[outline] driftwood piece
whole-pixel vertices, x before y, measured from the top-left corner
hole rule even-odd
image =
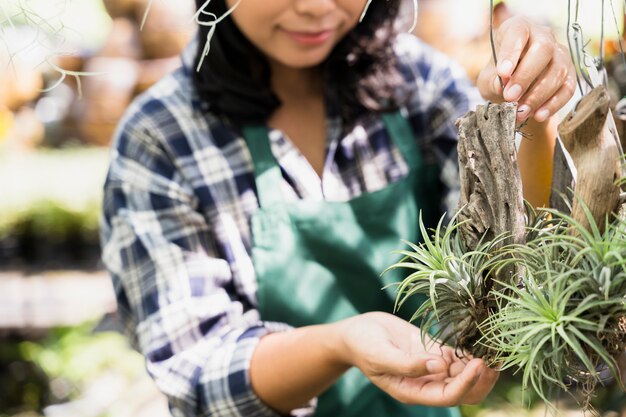
[[[619,149],[617,133],[608,119],[610,102],[609,96],[606,90],[601,86],[596,88],[582,99],[577,106],[565,119],[559,126],[559,134],[568,152],[571,156],[577,171],[576,185],[574,191],[576,196],[572,204],[572,217],[588,228],[589,222],[580,201],[587,205],[594,219],[600,230],[604,229],[606,218],[618,209],[620,200],[620,189],[616,182],[621,176],[620,150]]]
[[[551,191],[549,203],[550,207],[566,214],[570,214],[571,205],[573,200],[573,192],[575,185],[575,169],[572,165],[571,160],[568,160],[567,152],[561,139],[557,138],[555,144],[553,162],[553,169]]]
[[[626,100],[622,99],[616,104],[614,112],[612,114],[616,129],[616,131],[619,137],[622,150],[626,148]]]
[[[525,209],[523,199],[521,178],[517,162],[517,155],[514,142],[517,106],[512,102],[498,105],[477,106],[476,112],[471,111],[456,122],[459,132],[458,150],[460,169],[461,188],[459,221],[469,220],[460,227],[462,238],[469,250],[474,250],[481,239],[491,240],[504,233],[511,233],[510,237],[502,244],[525,243]]]

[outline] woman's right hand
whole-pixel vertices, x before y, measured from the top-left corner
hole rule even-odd
[[[345,363],[359,368],[373,383],[396,399],[404,403],[441,407],[465,404],[473,404],[481,402],[492,389],[499,376],[498,372],[487,367],[481,359],[458,358],[452,348],[434,343],[428,343],[424,346],[419,328],[393,315],[379,312],[360,314],[336,324],[341,326],[342,344],[339,354]]]

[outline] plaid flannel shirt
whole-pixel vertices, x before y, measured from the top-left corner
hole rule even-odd
[[[132,103],[116,132],[105,187],[101,233],[104,263],[111,275],[118,300],[118,310],[135,347],[145,355],[148,370],[161,391],[168,396],[173,416],[199,416],[232,417],[277,416],[252,392],[248,370],[251,356],[260,337],[270,332],[288,330],[287,324],[263,322],[257,308],[257,284],[251,257],[250,218],[258,208],[252,162],[243,138],[218,119],[205,111],[190,81],[195,47],[192,43],[183,54],[183,66],[156,84]],[[341,124],[336,115],[327,115],[327,158],[321,180],[289,139],[277,130],[270,131],[271,147],[284,172],[283,191],[291,199],[346,201],[363,193],[375,191],[407,175],[408,168],[377,115],[362,118],[352,130],[340,138]],[[447,190],[441,202],[442,210],[454,211],[458,198],[457,140],[456,119],[482,100],[460,68],[409,34],[399,36],[396,46],[401,73],[415,93],[404,110],[426,159],[435,158],[441,168],[441,179]],[[292,411],[292,415],[312,415],[315,403],[306,408]]]

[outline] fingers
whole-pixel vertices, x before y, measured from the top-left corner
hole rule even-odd
[[[486,368],[483,361],[479,359],[473,359],[467,363],[459,374],[451,378],[444,375],[438,379],[435,376],[427,377],[421,380],[408,380],[399,387],[396,398],[406,403],[421,404],[429,406],[442,407],[446,407],[460,405],[480,379],[481,372]],[[482,390],[471,396],[472,400],[479,396]]]
[[[575,90],[575,81],[569,81],[564,84],[561,87],[558,91],[535,112],[534,117],[538,122],[543,122],[553,115],[569,101],[573,95]]]
[[[493,102],[502,102],[502,88],[495,68],[491,64],[490,66],[481,71],[478,77],[477,82],[482,97]],[[503,78],[503,83],[507,83],[507,80]]]
[[[519,101],[518,114],[518,120],[524,120],[533,115],[538,122],[542,122],[546,120],[568,102],[575,92],[576,82],[573,68],[570,60],[564,57],[567,54],[564,48],[558,47],[559,51],[556,53],[557,59],[553,60],[549,66]],[[563,58],[558,56],[563,55]]]
[[[479,380],[482,372],[487,368],[481,359],[472,359],[465,367],[461,373],[455,377],[444,387],[442,397],[442,406],[458,405],[462,403],[464,398],[468,396]]]
[[[437,374],[432,374],[418,378],[395,378],[388,376],[373,380],[377,385],[399,401],[408,404],[418,404],[437,407],[448,407],[463,404],[473,404],[481,402],[493,388],[499,376],[498,372],[488,368],[481,359],[471,359],[456,376],[452,377],[447,373]]]
[[[484,69],[479,76],[478,83],[482,96],[491,101],[498,102],[502,100],[519,103],[518,120],[522,121],[532,117],[541,122],[546,120],[568,102],[575,92],[576,81],[574,68],[566,48],[556,42],[553,32],[547,27],[533,25],[522,18],[512,18],[502,24],[497,33],[497,51],[498,64],[496,69],[491,65]],[[499,77],[503,80],[504,91],[501,87]]]
[[[530,26],[524,19],[517,17],[506,20],[499,28],[497,34],[497,42],[500,46],[497,55],[498,60],[497,75],[503,78],[510,78],[517,67],[523,52],[529,40],[530,34]]]
[[[365,374],[382,375],[387,375],[416,378],[431,374],[444,372],[447,368],[447,364],[439,355],[423,353],[417,354],[408,354],[400,350],[385,350],[385,352],[379,352],[376,357],[369,360],[366,369],[362,369]]]
[[[495,385],[499,377],[500,373],[497,371],[489,368],[485,366],[485,367],[481,372],[478,381],[466,395],[461,402],[464,404],[477,404],[482,402]]]
[[[523,57],[512,74],[511,77],[504,90],[504,99],[507,101],[518,101],[545,70],[554,58],[556,44],[551,32],[537,29],[529,40],[528,48]]]

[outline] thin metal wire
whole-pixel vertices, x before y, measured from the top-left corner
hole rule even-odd
[[[590,77],[585,63],[584,62],[584,55],[586,55],[585,51],[588,43],[584,43],[584,35],[581,26],[576,22],[571,25],[574,31],[574,36],[576,55],[578,68],[583,78],[589,87],[593,90],[594,86]]]
[[[605,53],[604,36],[605,16],[604,18],[605,12],[605,0],[601,0],[601,23],[600,46],[600,53],[598,67],[599,70],[604,68]]]
[[[626,72],[626,57],[624,54],[624,52],[622,40],[622,36],[612,0],[609,1],[610,6],[618,36],[618,42],[622,59],[623,68]],[[626,156],[622,147],[621,141],[617,133],[615,128],[615,124],[613,124],[613,135],[620,153],[621,158],[622,170],[622,176],[626,176]]]
[[[490,0],[490,40],[494,65],[497,72],[497,58],[495,46],[494,35],[493,25],[494,9],[494,5],[493,0]],[[498,79],[503,93],[504,91],[504,85],[501,77],[497,74]]]
[[[571,0],[568,0],[568,7],[567,30],[567,37],[568,47],[572,63],[575,67],[576,71],[576,78],[578,87],[581,95],[584,95],[581,82],[579,76],[579,69],[576,61],[574,57],[573,50],[571,42]]]
[[[360,17],[359,22],[362,22],[367,12],[372,1],[373,0],[368,0],[364,7],[364,8]]]
[[[589,75],[586,65],[584,65],[584,56],[580,57],[582,52],[583,56],[586,46],[588,45],[584,43],[584,35],[581,27],[579,23],[580,0],[576,0],[575,21],[572,25],[575,32],[574,39],[576,42],[576,53],[578,61],[578,66],[580,73],[585,81],[592,90],[594,87]]]

